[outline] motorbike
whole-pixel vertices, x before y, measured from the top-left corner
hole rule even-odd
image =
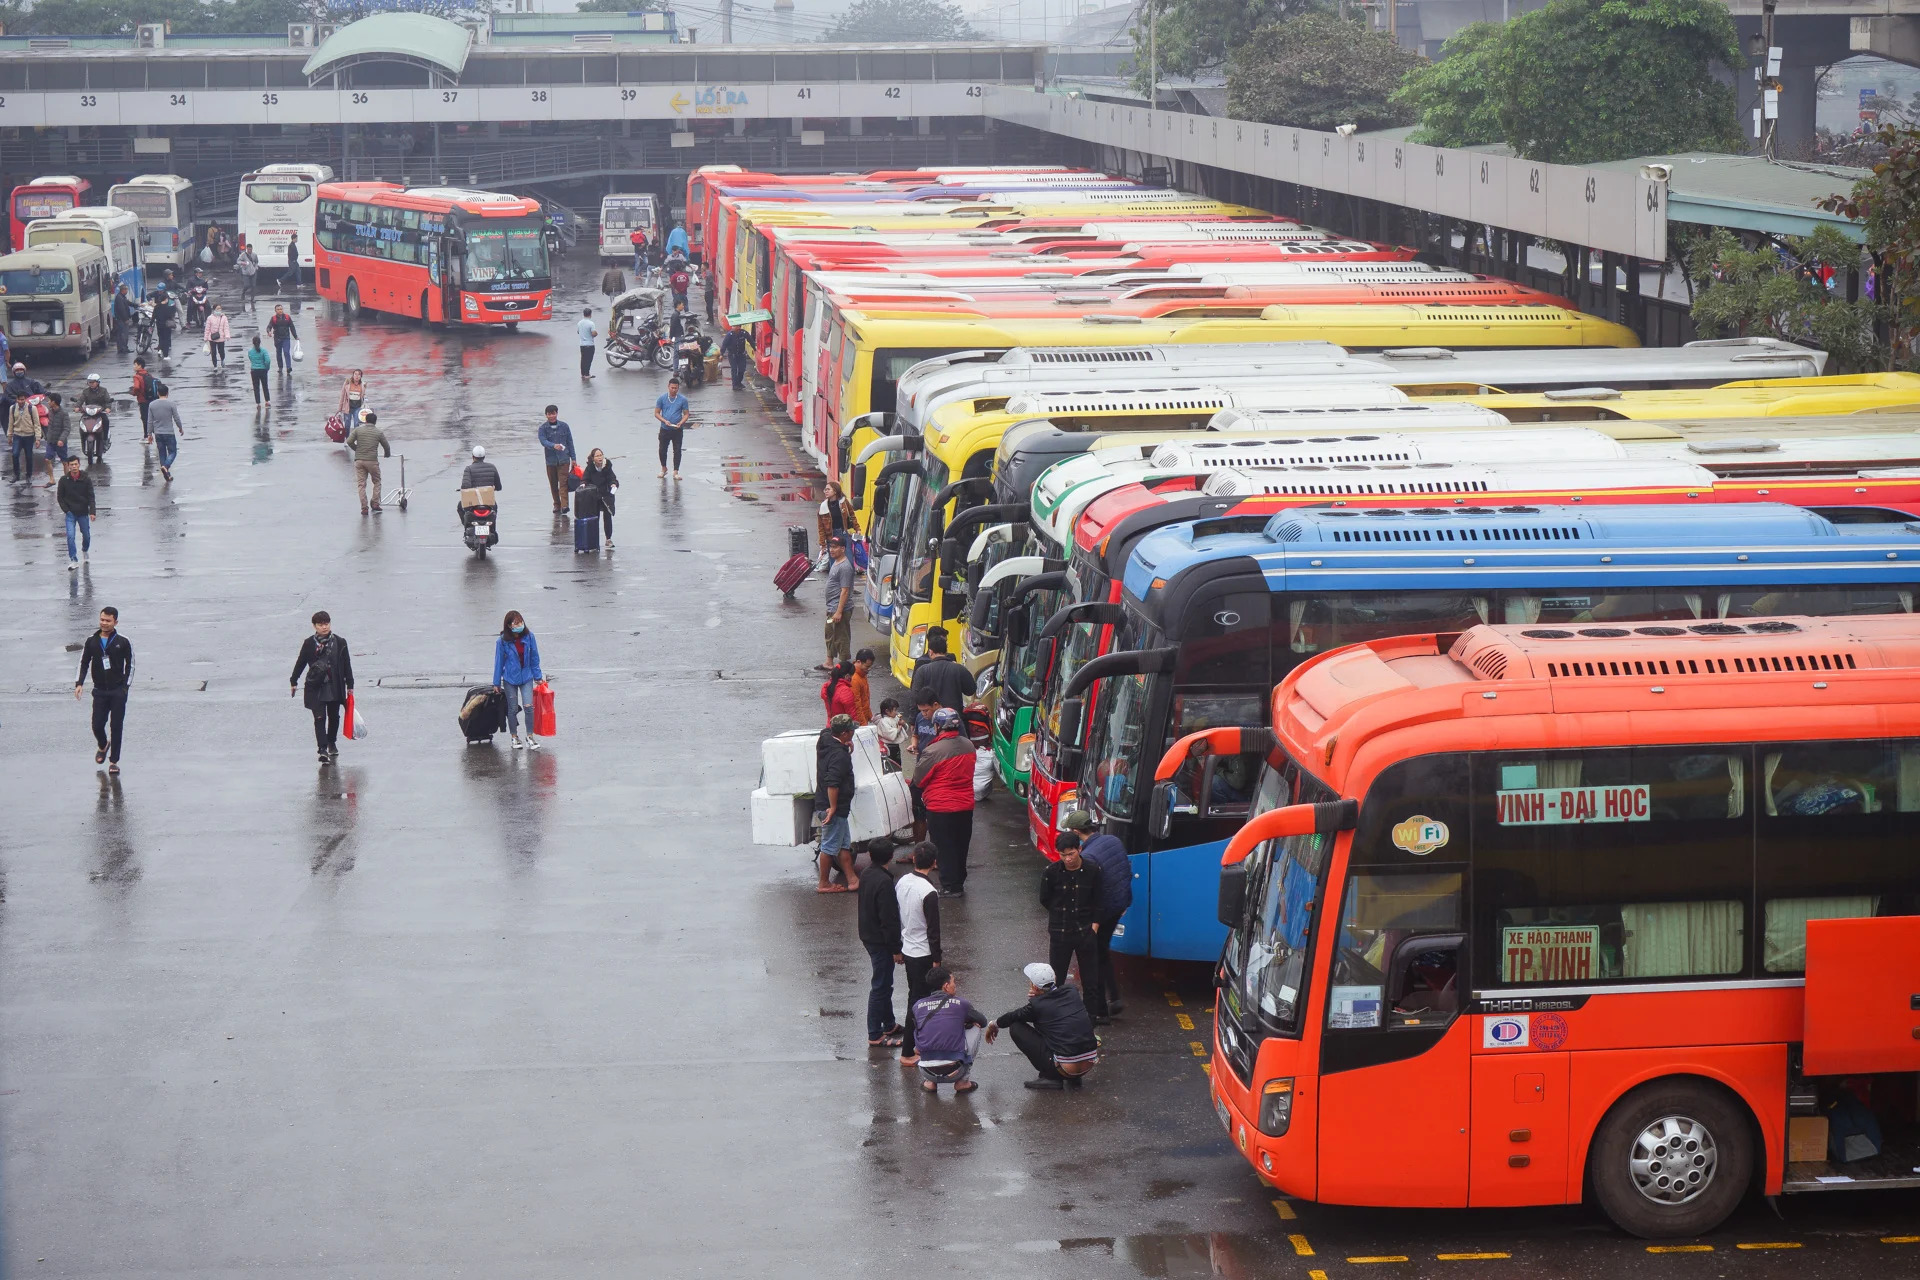
[[[630,334],[615,333],[609,335],[606,342],[607,362],[614,367],[624,367],[630,360],[644,363],[650,361],[657,367],[664,369],[670,367],[673,357],[668,344],[663,340],[657,316],[649,316]]]
[[[209,293],[208,286],[203,283],[197,283],[188,290],[186,301],[186,321],[188,326],[194,328],[201,327],[210,311]]]
[[[156,337],[151,304],[136,304],[132,320],[132,336],[137,354],[145,355],[153,347]]]
[[[705,355],[710,344],[707,338],[696,330],[689,330],[680,340],[675,350],[674,373],[680,380],[683,390],[703,386],[705,374]]]
[[[499,542],[496,507],[474,506],[463,510],[464,538],[466,546],[482,559],[489,549]]]
[[[86,404],[81,407],[81,430],[83,454],[88,465],[97,464],[110,446],[108,433],[110,422],[109,416],[104,407],[96,404]]]
[[[547,252],[550,258],[558,257],[563,253],[562,238],[556,227],[549,222],[544,229],[544,235]]]

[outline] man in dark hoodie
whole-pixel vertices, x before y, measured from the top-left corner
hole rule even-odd
[[[1037,1078],[1023,1083],[1028,1089],[1080,1089],[1084,1077],[1098,1064],[1099,1044],[1083,1002],[1070,985],[1057,983],[1054,969],[1048,964],[1032,963],[1023,970],[1030,983],[1028,1003],[997,1018],[986,1031],[987,1042],[994,1041],[1000,1028],[1007,1028],[1015,1044],[1038,1071]]]
[[[1124,1008],[1110,952],[1112,939],[1121,919],[1133,903],[1132,868],[1124,843],[1117,837],[1107,833],[1092,834],[1091,814],[1084,810],[1076,810],[1063,819],[1064,835],[1070,833],[1082,840],[1081,852],[1084,860],[1101,871],[1101,888],[1094,933],[1105,1011],[1108,1016],[1119,1016]]]
[[[869,1047],[894,1047],[902,1044],[902,1030],[893,1013],[894,966],[904,963],[899,908],[895,882],[884,855],[873,855],[858,879],[858,936],[870,959],[872,976],[866,1012]]]
[[[1070,965],[1078,957],[1083,998],[1096,1024],[1107,1020],[1095,939],[1099,903],[1103,889],[1101,869],[1082,860],[1078,834],[1064,831],[1055,843],[1060,858],[1045,865],[1040,883],[1039,904],[1047,910],[1050,948],[1049,963],[1064,986]]]
[[[818,860],[818,893],[850,892],[855,881],[849,824],[851,806],[856,784],[849,747],[855,727],[851,717],[843,713],[835,715],[816,741],[815,823],[821,828]],[[840,883],[828,882],[837,861]]]

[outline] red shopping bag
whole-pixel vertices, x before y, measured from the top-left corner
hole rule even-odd
[[[543,680],[534,685],[530,731],[533,735],[551,737],[557,733],[557,718],[554,698],[549,684]]]
[[[347,694],[342,729],[344,736],[351,740],[355,738],[354,726],[356,713],[355,696],[350,689]]]

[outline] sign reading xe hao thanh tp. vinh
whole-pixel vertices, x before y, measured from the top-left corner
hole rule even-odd
[[[1510,983],[1555,982],[1560,983],[1578,983],[1592,981],[1599,975],[1599,926],[1506,926],[1502,931],[1502,961],[1503,981]]]

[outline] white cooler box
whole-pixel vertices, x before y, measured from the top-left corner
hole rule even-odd
[[[751,794],[752,839],[754,844],[791,847],[809,843],[812,838],[812,797],[771,794],[765,787],[755,789]]]
[[[855,841],[874,840],[911,826],[913,820],[911,797],[905,775],[897,772],[871,779],[858,778],[850,816],[850,838]]]
[[[856,788],[864,788],[887,773],[888,763],[875,726],[867,725],[856,728],[850,750],[856,784]]]
[[[816,746],[820,730],[789,730],[762,743],[763,764],[761,784],[766,793],[775,796],[812,795],[815,789]]]

